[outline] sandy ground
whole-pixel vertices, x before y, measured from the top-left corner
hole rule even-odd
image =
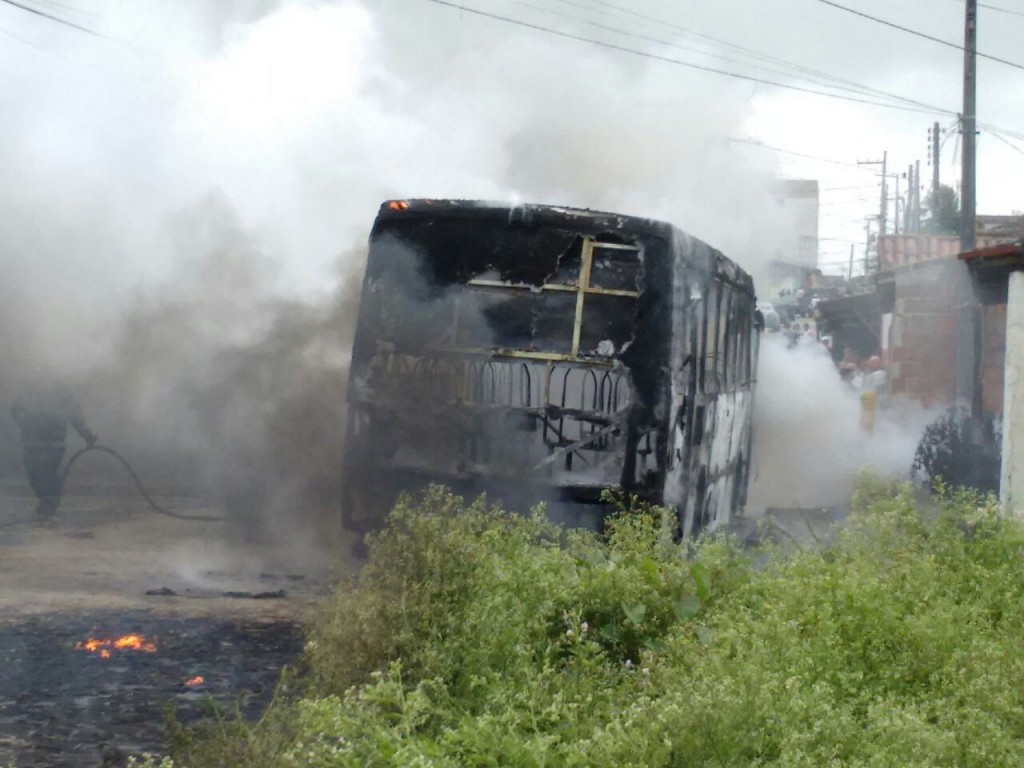
[[[155,514],[130,488],[90,489],[77,494],[70,489],[53,527],[40,527],[33,518],[34,501],[16,480],[0,485],[0,616],[7,621],[41,614],[103,610],[153,611],[175,615],[232,617],[273,620],[303,620],[341,576],[353,570],[348,555],[351,542],[338,531],[273,536],[260,541],[251,528],[237,523],[184,521]],[[158,501],[170,509],[191,514],[218,516],[224,512],[194,499],[161,497]],[[164,594],[145,594],[160,589]]]

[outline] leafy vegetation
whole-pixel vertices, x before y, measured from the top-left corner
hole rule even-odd
[[[173,765],[182,766],[848,766],[987,766],[1016,764],[1024,746],[1024,660],[1018,644],[1024,628],[1024,526],[999,515],[995,501],[962,491],[940,493],[941,505],[923,515],[908,488],[865,478],[854,499],[855,515],[833,545],[822,551],[775,552],[753,564],[731,543],[708,538],[688,547],[673,543],[658,514],[625,513],[613,520],[605,537],[556,530],[541,517],[520,518],[431,489],[420,502],[399,504],[389,529],[371,542],[371,561],[353,584],[337,591],[310,636],[304,676],[286,683],[287,689],[258,725],[227,718],[176,742]]]
[[[991,415],[974,421],[965,409],[953,407],[926,428],[915,454],[912,470],[912,478],[932,482],[939,479],[948,485],[969,487],[985,492],[998,493],[1001,461],[1001,441],[998,422]]]

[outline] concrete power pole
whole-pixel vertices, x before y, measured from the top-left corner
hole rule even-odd
[[[933,194],[937,194],[940,187],[940,172],[939,168],[941,148],[940,145],[940,126],[938,122],[935,122],[932,129],[931,146],[931,163],[933,171],[932,186],[931,190]]]
[[[960,231],[962,251],[974,250],[976,243],[976,91],[977,69],[976,59],[977,37],[977,0],[966,0],[963,108],[961,119],[961,129],[963,141],[961,195],[961,222]]]
[[[963,110],[960,121],[963,143],[961,193],[960,245],[963,252],[976,249],[976,152],[977,6],[977,0],[966,0],[965,24]],[[981,309],[970,277],[964,269],[957,288],[957,336],[956,359],[957,403],[970,414],[971,440],[976,446],[982,439],[980,424],[981,406],[980,368],[981,332]]]
[[[901,201],[900,190],[900,177],[898,173],[894,174],[896,187],[895,191],[894,206],[894,234],[898,235],[900,232],[900,205]],[[906,218],[905,211],[904,212],[904,219]],[[904,220],[904,231],[906,228]]]
[[[914,180],[915,178],[914,195],[915,227],[915,233],[920,233],[921,229],[921,189],[920,166],[920,160],[915,161]]]
[[[887,159],[887,151],[883,152],[881,183],[881,196],[879,226],[879,237],[885,236],[887,232],[887,214],[888,192]]]

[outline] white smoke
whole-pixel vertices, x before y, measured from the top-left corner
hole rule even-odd
[[[937,415],[902,403],[893,408],[883,401],[876,414],[873,431],[863,429],[861,396],[848,384],[842,381],[826,348],[810,341],[790,348],[783,334],[765,335],[761,347],[755,406],[753,462],[748,514],[757,514],[768,508],[824,508],[848,501],[858,472],[869,469],[888,477],[908,477],[919,441],[926,425]]]
[[[285,489],[305,488],[337,473],[337,453],[342,442],[346,336],[351,328],[365,238],[380,201],[392,197],[464,197],[579,205],[665,219],[706,240],[756,274],[792,228],[774,201],[775,164],[756,165],[730,147],[751,111],[746,86],[452,12],[425,2],[149,2],[102,8],[88,21],[107,38],[45,26],[32,47],[4,57],[0,159],[6,172],[0,183],[0,317],[4,318],[0,395],[42,356],[73,377],[99,435],[138,458],[144,476],[170,464],[215,486],[217,473],[239,473],[231,487],[275,466]],[[16,437],[8,423],[0,430],[5,470],[17,473]],[[296,498],[275,499],[275,512],[287,520]],[[764,376],[761,400],[772,402],[771,379]],[[285,475],[303,466],[301,481]]]

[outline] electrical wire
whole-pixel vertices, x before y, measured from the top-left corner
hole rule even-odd
[[[900,25],[840,4],[831,0],[816,0],[821,3],[904,32],[964,52],[965,48],[959,44],[938,38],[908,27]],[[991,55],[976,51],[977,57],[988,59],[1017,69],[1024,70],[1024,65]]]
[[[980,2],[976,5],[981,8],[1015,16],[1024,17],[1024,12],[1009,9]],[[952,0],[950,1],[955,2],[962,7],[963,5],[963,0]]]
[[[765,61],[782,66],[792,71],[785,74],[799,73],[814,78],[836,84],[844,89],[865,95],[872,95],[922,107],[931,110],[945,111],[929,104],[874,88],[777,57],[709,35],[693,31],[679,25],[603,0],[590,0],[595,5],[628,15],[645,22],[666,28],[680,34],[730,49],[747,55],[756,60]],[[574,7],[587,8],[579,3],[572,0],[558,0]],[[949,110],[947,114],[957,114]],[[623,31],[615,28],[616,33]],[[759,65],[747,63],[753,67]]]
[[[621,6],[607,0],[589,0],[593,5],[608,9],[697,38],[745,53],[756,59],[762,59],[801,71],[816,77],[847,86],[854,90],[888,98],[959,118],[959,113],[912,99],[883,91],[779,58],[705,34],[692,31],[671,22]],[[996,130],[1011,137],[1024,141],[1024,134],[978,122],[978,127],[988,130]],[[1024,14],[980,2],[979,6],[1024,17]],[[563,3],[582,8],[586,6],[572,0],[557,0]],[[961,4],[963,0],[950,0]]]
[[[0,0],[1,2],[29,13],[37,15],[60,24],[98,37],[104,36],[94,30],[42,10],[26,5],[15,0]]]
[[[569,13],[560,12],[547,7],[520,0],[514,0],[518,5],[595,28],[677,50],[704,56],[712,56],[721,61],[741,66],[754,67],[768,73],[798,78],[814,85],[819,85],[866,96],[877,96],[889,98],[890,94],[854,84],[837,87],[834,83],[842,81],[826,74],[814,72],[804,75],[794,73],[807,69],[778,59],[780,67],[767,66],[740,58],[734,58],[715,51],[683,45],[653,36],[627,30],[580,17]],[[771,61],[773,57],[751,56]]]
[[[728,141],[735,143],[745,144],[784,154],[825,163],[848,167],[862,171],[873,172],[872,169],[853,163],[798,152],[768,145],[756,140],[732,137]]]
[[[665,27],[692,37],[706,39],[720,46],[737,50],[754,61],[723,55],[719,50],[690,47],[648,35],[605,24],[521,0],[514,0],[516,4],[602,30],[702,56],[712,56],[719,60],[744,67],[752,67],[768,73],[795,78],[812,84],[859,95],[889,99],[931,110],[931,105],[860,84],[721,40],[694,32],[667,22],[659,22]],[[561,0],[574,7],[590,9],[582,4]],[[653,18],[640,14],[636,14],[642,19]],[[706,41],[698,45],[711,46]],[[765,66],[764,61],[777,66]]]
[[[989,130],[987,133],[1005,144],[1019,154],[1024,155],[1024,150],[1019,147],[1006,138],[995,131]]]
[[[1024,17],[1024,12],[1016,11],[984,3],[978,3],[978,6],[982,8],[1020,17]]]
[[[676,65],[695,70],[794,91],[884,108],[931,114],[956,114],[952,111],[939,108],[919,107],[906,104],[886,103],[828,92],[720,69],[642,51],[625,46],[554,29],[537,24],[493,13],[446,0],[426,0],[432,3],[468,13],[556,36],[650,59]]]

